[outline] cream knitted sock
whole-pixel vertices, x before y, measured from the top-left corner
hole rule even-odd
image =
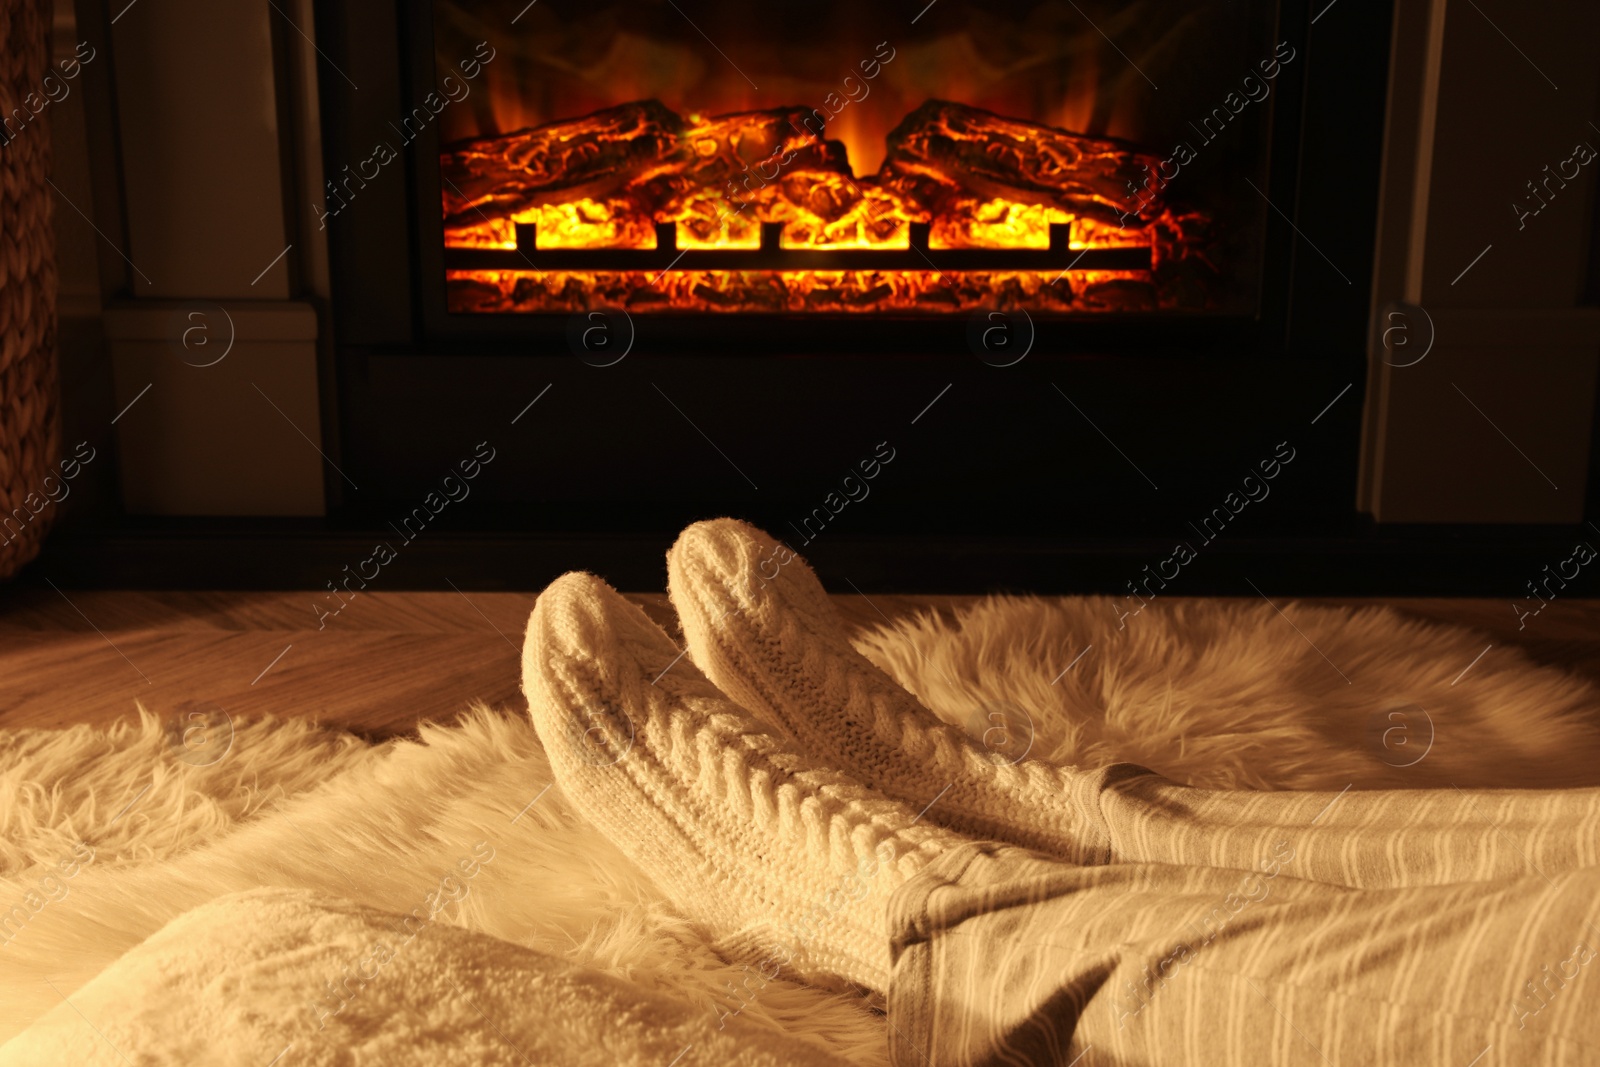
[[[930,860],[964,841],[954,833],[917,821],[915,813],[808,759],[716,690],[644,613],[595,576],[572,572],[541,593],[529,622],[523,654],[523,684],[534,722],[560,787],[598,828],[642,868],[681,910],[743,956],[764,953],[765,967],[810,981],[833,978],[885,992],[890,964],[886,906],[890,895]]]
[[[668,554],[669,590],[696,665],[724,692],[760,717],[796,737],[801,749],[947,827],[974,837],[1028,847],[1074,863],[1101,863],[1110,859],[1110,834],[1099,808],[1098,794],[1109,780],[1127,773],[1124,767],[1083,773],[1032,759],[1013,763],[975,744],[964,732],[943,723],[851,647],[839,616],[813,572],[799,556],[757,528],[730,518],[697,522],[683,532]]]

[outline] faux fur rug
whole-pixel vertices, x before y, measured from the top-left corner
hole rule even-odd
[[[886,1064],[885,1021],[866,1003],[723,960],[701,931],[679,919],[629,861],[592,832],[555,787],[524,709],[474,708],[452,725],[424,725],[418,738],[376,746],[295,720],[236,723],[231,749],[211,766],[196,766],[152,713],[109,730],[0,731],[0,1041],[0,1064],[81,1063],[399,1064],[556,1062],[665,1064]],[[1385,609],[1342,610],[1220,601],[1157,602],[1123,625],[1107,599],[990,599],[954,617],[928,615],[860,635],[857,645],[947,720],[961,725],[1002,758],[1039,757],[1086,765],[1129,760],[1198,785],[1258,788],[1600,785],[1600,704],[1591,685],[1498,645],[1474,662],[1487,640],[1472,632],[1410,622]]]

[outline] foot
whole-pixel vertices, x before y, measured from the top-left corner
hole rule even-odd
[[[885,909],[890,895],[932,859],[963,842],[957,835],[917,820],[917,814],[806,758],[718,691],[644,613],[595,576],[575,572],[559,579],[541,594],[530,619],[523,654],[523,683],[533,720],[561,788],[594,825],[635,861],[682,911],[740,954],[762,955],[766,965],[809,981],[840,979],[879,992],[886,991],[890,959]]]
[[[812,570],[791,549],[754,527],[730,518],[698,522],[684,531],[668,554],[669,589],[696,665],[729,697],[795,738],[801,750],[962,834],[1031,848],[1074,863],[1099,863],[1109,858],[1110,838],[1097,804],[1105,773],[1076,772],[1036,760],[1012,760],[979,746],[963,732],[940,721],[917,700],[853,649],[841,619]]]

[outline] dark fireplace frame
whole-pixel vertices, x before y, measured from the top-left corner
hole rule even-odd
[[[1039,353],[1153,354],[1213,345],[1234,354],[1347,357],[1365,343],[1393,0],[1311,28],[1311,0],[1283,0],[1277,34],[1303,53],[1305,61],[1285,67],[1273,95],[1268,197],[1272,204],[1265,232],[1259,305],[1256,315],[1167,314],[1160,323],[1145,315],[1040,316]],[[354,345],[407,343],[419,346],[502,340],[565,351],[565,315],[461,315],[445,309],[436,127],[430,123],[405,149],[406,193],[388,187],[379,209],[357,211],[329,227],[330,258],[340,315],[341,340]],[[435,84],[430,2],[351,1],[318,6],[318,37],[325,52],[363,88],[358,92],[340,78],[325,78],[320,89],[327,173],[366,155],[373,135],[386,130]],[[697,352],[741,353],[760,342],[764,351],[804,352],[824,345],[837,352],[841,338],[861,353],[923,354],[950,348],[951,325],[967,316],[814,314],[779,315],[640,313],[640,344],[692,344]],[[1323,256],[1296,239],[1293,219],[1341,218],[1341,226],[1317,239],[1326,260],[1343,265],[1351,284],[1334,289]]]
[[[968,346],[968,316],[635,314],[636,342],[626,364],[635,388],[605,397],[619,436],[596,445],[595,468],[607,471],[603,492],[518,448],[478,507],[440,522],[460,534],[588,546],[570,565],[607,570],[696,517],[733,512],[781,531],[820,500],[834,471],[888,432],[864,428],[892,423],[903,428],[948,383],[975,400],[956,432],[967,440],[1015,446],[1002,470],[949,441],[928,448],[900,488],[841,520],[810,552],[850,551],[867,574],[895,570],[883,557],[922,537],[940,541],[940,588],[984,588],[996,554],[1024,544],[1080,558],[1088,543],[1169,544],[1189,518],[1283,439],[1306,440],[1299,480],[1241,535],[1276,538],[1354,536],[1367,525],[1354,506],[1393,3],[1358,5],[1313,27],[1313,3],[1283,0],[1278,35],[1304,52],[1274,91],[1266,249],[1258,315],[1032,316],[1035,344],[1025,362],[1003,371],[979,361]],[[364,491],[348,494],[340,476],[327,477],[330,521],[352,528],[375,528],[427,492],[430,477],[483,435],[484,405],[505,398],[514,411],[548,382],[569,395],[591,389],[595,371],[570,350],[567,315],[451,315],[445,311],[436,143],[430,126],[404,151],[404,181],[374,182],[348,216],[329,222],[333,351],[323,399],[331,455]],[[433,78],[430,4],[356,0],[316,6],[318,45],[361,90],[332,75],[320,79],[325,172],[357,159]],[[747,404],[752,394],[781,398],[759,417],[700,431],[724,457],[766,455],[762,492],[744,486],[697,436],[676,422],[705,464],[676,482],[638,454],[655,418],[695,421],[660,398],[690,397],[697,412]],[[1104,445],[1134,441],[1151,422],[1164,423],[1166,440],[1187,442],[1185,456],[1169,457],[1160,494]],[[562,414],[546,403],[534,419],[546,450],[566,434],[594,434],[596,412]],[[1031,410],[1063,439],[1019,438],[1019,389],[1058,406]],[[843,440],[814,444],[816,424],[794,413],[827,405]],[[774,458],[773,439],[795,442]],[[1296,231],[1316,232],[1314,249]]]

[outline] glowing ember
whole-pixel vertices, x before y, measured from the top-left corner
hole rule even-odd
[[[1158,159],[1126,143],[1088,137],[934,100],[909,115],[890,135],[885,163],[873,178],[855,178],[839,142],[816,140],[800,123],[808,113],[800,108],[683,119],[652,100],[498,137],[448,146],[441,159],[446,248],[518,250],[517,224],[535,224],[538,249],[655,249],[657,223],[674,223],[677,249],[758,249],[762,223],[781,224],[780,248],[802,250],[908,250],[912,223],[928,224],[927,249],[1049,250],[1051,224],[1068,225],[1071,249],[1148,249],[1150,268],[1142,270],[483,270],[448,269],[449,308],[458,312],[564,312],[609,305],[648,311],[848,312],[863,311],[934,312],[1008,306],[1064,313],[1205,308],[1211,304],[1216,272],[1205,256],[1211,228],[1206,216],[1155,202],[1139,216],[1124,215],[1130,192]]]

